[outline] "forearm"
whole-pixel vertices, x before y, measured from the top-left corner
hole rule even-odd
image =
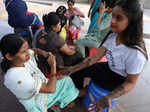
[[[56,65],[52,65],[51,68],[51,73],[52,75],[56,75]]]
[[[109,97],[111,99],[117,98],[127,93],[132,90],[135,86],[135,83],[128,81],[127,81],[120,86],[114,90],[109,94],[106,96]]]
[[[96,24],[100,24],[102,20],[103,13],[100,13],[98,18],[96,22]]]
[[[56,63],[52,64],[51,65],[51,77],[50,77],[48,82],[47,85],[49,87],[47,87],[50,91],[48,92],[54,93],[56,90],[56,84],[57,80],[56,73]]]
[[[102,58],[105,54],[106,50],[104,47],[102,47],[98,49],[97,53],[92,56],[87,58],[82,62],[72,67],[73,72],[72,70],[73,73],[79,70],[83,69],[92,65],[96,63],[97,63],[98,60]]]
[[[76,53],[76,51],[70,48],[69,47],[67,44],[63,44],[65,45],[61,47],[60,50],[62,52],[67,55],[71,55],[70,56]]]
[[[37,48],[33,48],[33,49],[35,53],[35,54],[44,56],[45,58],[48,57],[48,52],[45,51],[41,49]]]
[[[56,76],[52,76],[49,80],[47,84],[47,87],[49,91],[47,92],[51,93],[55,93],[56,91],[56,87],[57,77]]]

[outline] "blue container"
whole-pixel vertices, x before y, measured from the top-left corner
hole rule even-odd
[[[88,108],[88,112],[94,112],[95,108],[95,105],[92,104],[95,102],[103,96],[105,96],[109,93],[111,92],[102,88],[98,85],[97,85],[92,81],[91,81],[88,87],[88,91],[84,98],[83,97],[83,102],[86,106]],[[118,99],[113,99],[115,100],[112,100],[111,104],[111,108],[112,108],[117,100]],[[106,108],[101,112],[107,112],[107,108]]]

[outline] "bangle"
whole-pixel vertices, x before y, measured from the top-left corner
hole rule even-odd
[[[56,78],[56,74],[52,74],[54,75],[50,75],[51,78]]]

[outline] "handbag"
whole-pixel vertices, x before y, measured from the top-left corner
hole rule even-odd
[[[77,27],[78,28],[79,28],[84,25],[84,21],[79,17],[81,16],[73,16],[71,22],[71,23]]]

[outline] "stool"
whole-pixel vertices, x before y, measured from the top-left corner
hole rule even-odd
[[[88,87],[88,91],[86,95],[85,95],[83,99],[83,103],[84,103],[88,110],[88,112],[96,112],[95,109],[96,109],[96,105],[94,105],[95,102],[103,96],[105,96],[111,92],[102,88],[98,85],[96,84],[92,81],[90,81],[90,83]],[[117,100],[118,99],[113,99],[115,100],[112,100],[111,104],[111,108],[112,108]],[[103,112],[107,112],[107,108],[105,108],[101,111]]]

